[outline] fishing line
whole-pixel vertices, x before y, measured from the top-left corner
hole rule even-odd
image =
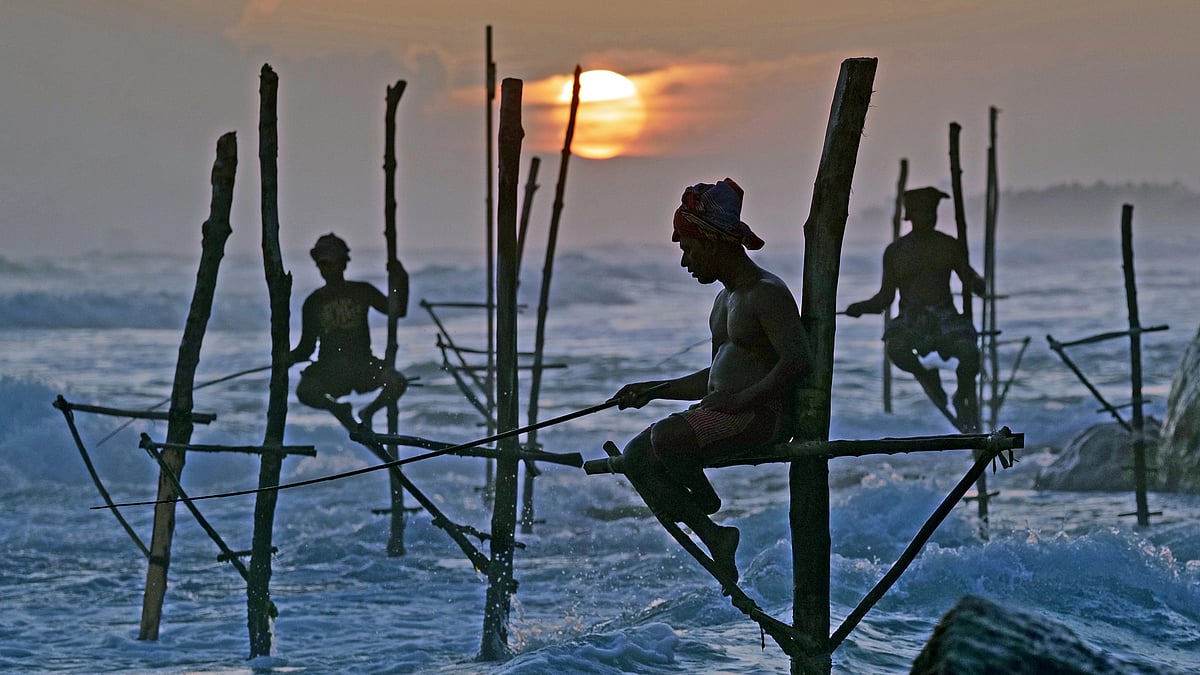
[[[183,501],[195,501],[248,495],[271,491],[277,491],[337,480],[404,465],[488,443],[561,423],[598,412],[618,405],[619,400],[614,397],[602,403],[523,427],[495,434],[487,437],[410,457],[404,458],[345,472],[284,484],[194,497],[123,503],[89,507],[89,510],[114,509],[120,507],[155,505]],[[368,447],[381,445],[381,441],[376,439],[373,433],[364,438],[354,438]],[[672,383],[668,381],[656,385],[642,392],[643,396],[663,389]]]

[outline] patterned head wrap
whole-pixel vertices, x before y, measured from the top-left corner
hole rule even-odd
[[[681,199],[681,205],[674,214],[672,241],[679,241],[681,237],[700,239],[710,239],[733,242],[753,251],[763,247],[764,241],[752,232],[748,226],[739,219],[744,191],[733,180],[728,177],[714,184],[700,183],[686,188]]]

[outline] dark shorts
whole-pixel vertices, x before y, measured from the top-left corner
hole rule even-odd
[[[782,402],[774,402],[732,413],[695,407],[671,415],[686,422],[695,435],[698,452],[683,448],[656,448],[655,452],[661,460],[670,461],[670,454],[686,452],[693,459],[711,460],[723,455],[782,441],[786,432],[783,413]]]
[[[363,393],[378,389],[383,383],[384,361],[371,356],[369,359],[351,364],[344,361],[319,360],[306,367],[300,374],[305,387],[311,387],[336,398],[346,395],[352,392]]]
[[[972,323],[952,307],[907,311],[889,321],[883,335],[883,340],[897,342],[915,349],[922,357],[936,350],[942,359],[949,359],[952,354],[976,348],[977,333]]]

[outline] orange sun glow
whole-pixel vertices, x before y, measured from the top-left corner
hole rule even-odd
[[[624,154],[643,129],[646,119],[645,105],[634,83],[624,76],[609,70],[590,70],[580,74],[580,101],[574,136],[571,149],[574,154],[591,159],[607,159]],[[573,79],[566,81],[556,101],[564,106],[569,106],[572,97]]]

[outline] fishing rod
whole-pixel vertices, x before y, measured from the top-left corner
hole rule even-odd
[[[267,365],[241,371],[199,384],[194,386],[193,390],[210,386],[224,382],[247,375],[271,369],[274,365]],[[97,448],[132,423],[133,418],[130,418],[114,429],[107,435],[95,444]],[[171,397],[168,397],[147,408],[147,412],[152,411],[171,401]]]
[[[285,484],[194,497],[110,504],[90,507],[89,510],[115,509],[121,507],[144,506],[183,501],[195,501],[249,495],[269,491],[277,491],[337,480],[404,465],[474,447],[583,417],[618,405],[619,399],[613,397],[602,403],[523,427],[495,434],[479,439],[410,457],[339,473]],[[386,436],[371,433],[363,434],[352,432],[350,437],[367,444],[376,444],[388,440]],[[663,389],[672,383],[668,381],[660,383],[640,393],[640,397]],[[355,436],[365,436],[361,440]]]

